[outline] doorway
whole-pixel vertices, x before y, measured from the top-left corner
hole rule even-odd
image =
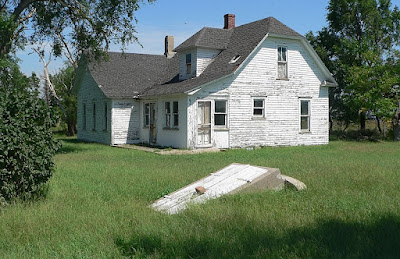
[[[200,146],[210,145],[211,143],[211,101],[198,101],[197,114],[198,119],[197,134],[197,144]]]

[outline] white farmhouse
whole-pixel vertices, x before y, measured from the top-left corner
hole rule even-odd
[[[165,55],[153,55],[110,53],[110,61],[87,65],[84,61],[80,62],[75,86],[78,93],[78,139],[115,145],[129,143],[148,143],[154,145],[193,149],[202,148],[229,148],[254,146],[307,145],[327,144],[329,140],[329,107],[328,88],[336,86],[334,78],[304,37],[272,17],[235,27],[235,15],[227,14],[224,29],[204,28],[173,50],[173,37],[167,36],[165,40]]]

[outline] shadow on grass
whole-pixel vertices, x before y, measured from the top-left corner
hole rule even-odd
[[[85,144],[89,144],[88,143],[80,141],[75,138],[58,138],[58,140],[60,140],[62,144],[61,149],[60,147],[56,154],[61,154],[74,153],[81,152],[86,150],[89,149],[85,147]]]
[[[335,258],[350,257],[365,258],[400,258],[400,218],[396,216],[386,216],[371,224],[353,223],[344,222],[339,220],[324,220],[308,227],[294,229],[278,234],[269,229],[263,229],[243,218],[243,225],[232,227],[228,223],[211,225],[206,223],[199,228],[199,226],[184,230],[184,233],[161,233],[152,235],[148,233],[134,236],[128,241],[119,238],[114,242],[120,250],[123,256],[136,256],[187,257],[199,258],[204,257],[243,257],[247,256],[266,257],[297,257],[318,258],[322,257]],[[234,222],[239,222],[236,217]]]

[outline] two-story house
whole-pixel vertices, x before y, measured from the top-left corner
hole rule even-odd
[[[228,14],[224,16],[225,24],[223,29],[211,28],[203,28],[173,50],[173,37],[169,36],[165,37],[165,55],[154,55],[110,53],[109,61],[98,64],[87,64],[81,61],[75,85],[78,92],[78,139],[109,144],[143,143],[180,148],[228,148],[253,146],[308,145],[327,144],[329,140],[329,107],[328,88],[336,86],[335,80],[308,42],[304,37],[272,17],[235,27],[235,15]]]

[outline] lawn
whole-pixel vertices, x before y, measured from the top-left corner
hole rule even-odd
[[[325,146],[268,148],[253,150],[231,150],[215,154],[165,156],[134,150],[120,149],[102,145],[80,143],[73,139],[63,138],[63,149],[56,156],[56,171],[49,183],[46,198],[30,204],[14,204],[0,211],[0,258],[88,257],[93,258],[134,256],[141,257],[273,257],[291,258],[296,257],[400,257],[400,144],[391,142],[376,143],[334,141]],[[151,210],[148,205],[161,196],[190,183],[233,162],[280,168],[283,174],[294,177],[304,182],[308,188],[304,193],[291,190],[230,195],[201,205],[195,205],[179,215],[167,215]]]

